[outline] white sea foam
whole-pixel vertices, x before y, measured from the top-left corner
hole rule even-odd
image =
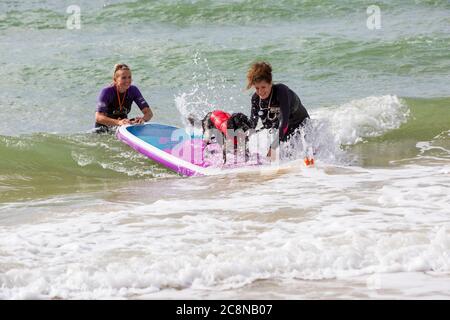
[[[450,158],[450,145],[448,141],[448,137],[450,136],[450,130],[442,132],[430,141],[421,141],[416,143],[416,147],[420,150],[419,154],[417,158],[430,157],[441,158]]]
[[[296,171],[273,175],[238,175],[231,179],[225,176],[197,178],[166,181],[164,185],[137,185],[95,201],[75,199],[63,206],[49,201],[38,206],[45,216],[25,223],[12,223],[0,226],[0,299],[59,298],[123,298],[184,297],[191,294],[222,296],[229,290],[243,290],[257,280],[271,281],[278,279],[285,281],[319,280],[349,282],[361,278],[365,289],[370,291],[376,286],[375,275],[423,272],[450,273],[450,219],[448,215],[450,177],[433,167],[407,166],[394,169],[369,169],[320,166],[314,169],[300,168]],[[162,188],[168,192],[163,198],[153,196],[147,200],[146,193],[155,193]],[[414,287],[404,289],[413,296],[427,293]],[[20,211],[21,205],[3,207],[2,211]],[[119,196],[127,191],[126,203]],[[449,165],[439,169],[450,171]],[[285,292],[285,297],[292,297],[292,293]],[[301,291],[293,297],[302,297]]]
[[[400,125],[406,122],[410,113],[408,108],[398,97],[391,95],[386,96],[370,97],[358,100],[354,100],[339,106],[338,108],[328,108],[320,109],[312,113],[313,117],[321,119],[326,119],[329,121],[335,142],[339,144],[354,144],[363,141],[365,138],[379,136],[393,129],[400,127]]]

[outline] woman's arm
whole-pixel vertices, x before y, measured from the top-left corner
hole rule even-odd
[[[278,91],[278,97],[280,105],[279,126],[279,133],[280,139],[284,138],[288,130],[289,123],[290,107],[291,101],[288,89],[289,88],[283,85],[279,85],[277,89]]]
[[[105,114],[97,111],[95,117],[96,122],[107,126],[118,126],[127,124],[131,123],[129,119],[114,119],[109,117]]]
[[[258,105],[255,96],[253,96],[251,100],[251,112],[250,117],[249,119],[253,129],[255,129],[257,125],[259,117],[258,112]]]
[[[285,136],[288,131],[289,120],[290,110],[290,99],[288,89],[285,85],[278,84],[276,88],[278,97],[278,100],[280,104],[279,125],[278,130],[278,134],[272,142],[267,155],[268,157],[272,157],[272,149],[275,149],[279,147],[280,141],[284,140]],[[272,89],[275,90],[275,88]]]
[[[136,117],[134,123],[141,124],[145,122],[146,122],[150,121],[153,116],[153,113],[150,107],[145,107],[141,110],[143,114],[143,116],[141,117]]]
[[[134,98],[133,99],[134,101],[142,111],[143,115],[142,117],[136,117],[133,123],[141,124],[148,121],[153,117],[153,113],[150,108],[148,103],[147,103],[139,89],[135,86],[133,86],[133,94]]]

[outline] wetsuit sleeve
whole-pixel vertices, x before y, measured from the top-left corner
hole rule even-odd
[[[142,95],[140,91],[137,87],[134,87],[133,94],[133,101],[137,104],[140,109],[141,110],[142,110],[147,107],[149,107],[148,103],[146,101]]]
[[[280,139],[283,139],[287,133],[288,132],[289,120],[291,100],[288,87],[284,86],[280,86],[277,88],[278,92],[277,92],[280,105],[279,131],[279,135]]]
[[[111,96],[108,92],[107,87],[100,92],[100,93],[97,100],[96,111],[99,112],[107,114],[108,112],[108,105],[111,104]]]
[[[251,110],[250,119],[249,119],[253,130],[254,129],[255,129],[257,125],[258,121],[258,108],[257,99],[253,96],[251,100]]]

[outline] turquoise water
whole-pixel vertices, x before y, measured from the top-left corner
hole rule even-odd
[[[320,298],[325,285],[320,281],[304,295],[298,295],[298,280],[329,280],[333,297],[449,297],[440,287],[422,285],[421,279],[406,272],[424,272],[433,277],[448,275],[449,226],[450,92],[450,1],[275,1],[85,1],[79,1],[81,29],[68,29],[68,8],[74,1],[4,1],[0,2],[0,63],[2,70],[0,81],[0,240],[0,298],[190,297],[223,297],[237,292],[241,297],[269,297],[271,289],[279,292],[275,297]],[[95,135],[88,132],[93,126],[96,99],[101,89],[111,82],[113,64],[126,62],[133,69],[133,79],[153,109],[155,121],[181,127],[188,112],[201,116],[213,108],[249,114],[251,90],[245,91],[246,72],[251,63],[262,58],[272,63],[275,82],[283,82],[296,91],[312,116],[318,164],[312,171],[288,167],[273,175],[243,175],[185,179],[143,157],[111,135]],[[384,272],[392,272],[425,289],[419,293],[381,281],[386,291],[379,291],[351,277],[367,276],[371,284]],[[367,8],[375,3],[380,9],[380,29],[369,29]],[[46,252],[50,243],[73,252],[73,258],[64,255],[64,251]],[[128,257],[131,268],[123,268],[122,256]],[[274,257],[271,265],[258,251]],[[73,229],[75,224],[84,228],[81,233]],[[110,280],[114,274],[122,281]]]

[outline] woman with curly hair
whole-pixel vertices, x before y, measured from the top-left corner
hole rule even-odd
[[[298,95],[287,86],[281,83],[274,84],[272,81],[272,68],[270,64],[266,62],[257,62],[252,64],[247,74],[247,89],[254,87],[255,91],[251,99],[251,113],[250,118],[253,128],[256,128],[259,119],[261,120],[263,127],[267,129],[278,129],[279,140],[272,143],[271,149],[281,141],[287,141],[297,129],[304,125],[304,120],[310,117],[306,109],[302,104]],[[272,150],[269,150],[268,156],[270,156]]]

